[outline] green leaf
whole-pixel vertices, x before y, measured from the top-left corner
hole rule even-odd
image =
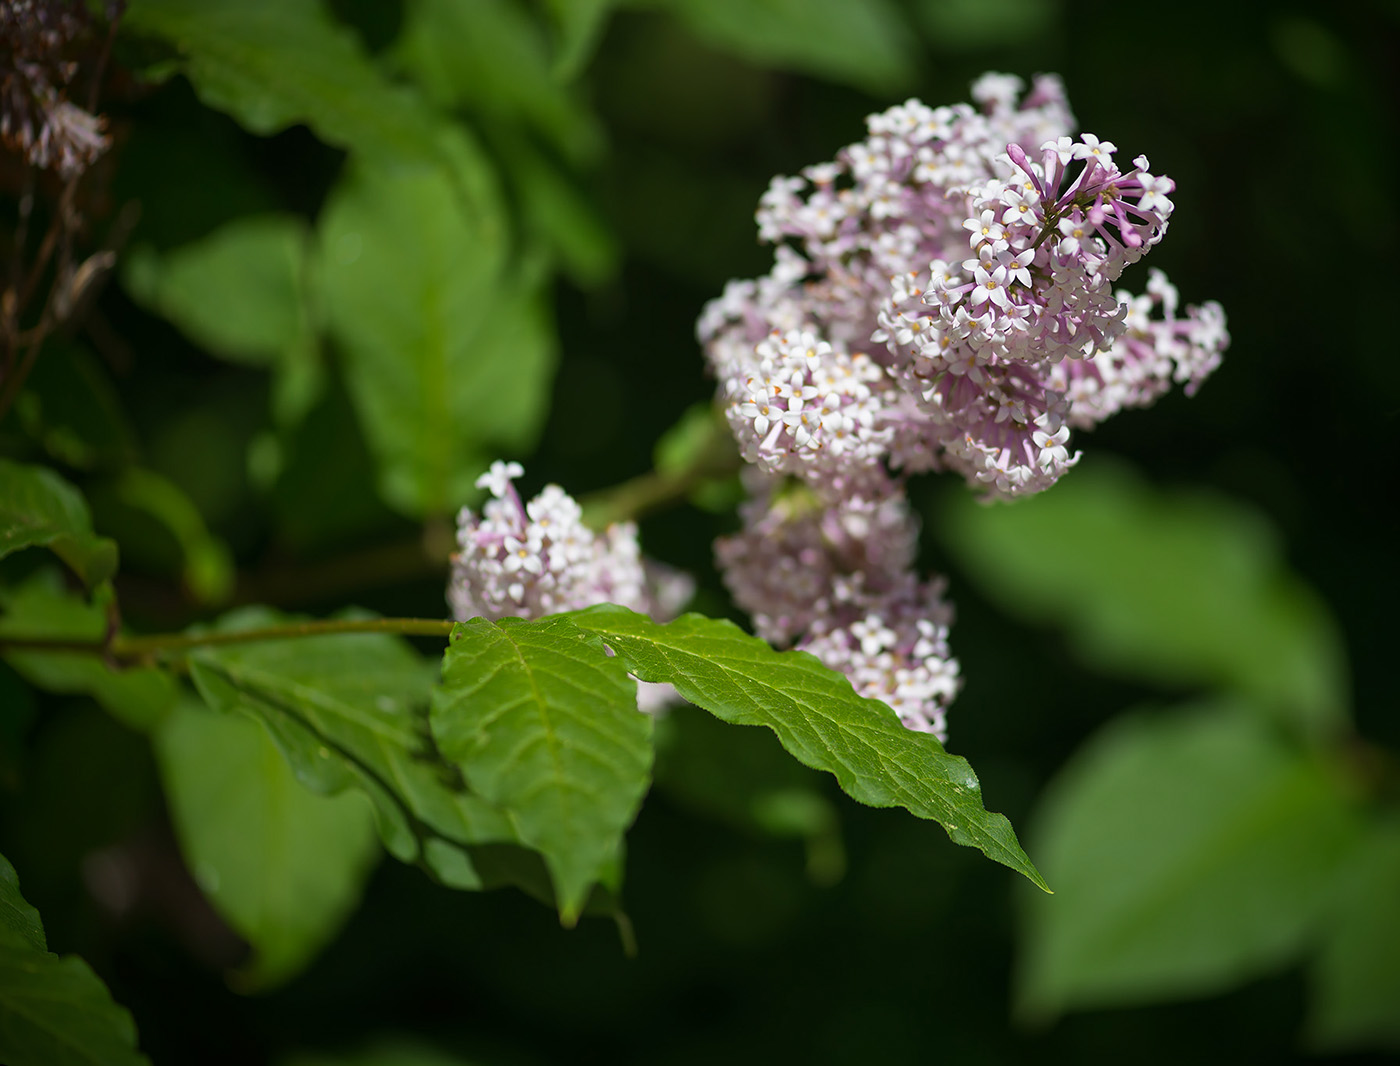
[[[1197,492],[1157,492],[1123,469],[1101,463],[1077,469],[1052,491],[1008,506],[981,506],[962,492],[947,495],[933,521],[948,546],[975,579],[1005,610],[1034,620],[1065,624],[1078,650],[1096,667],[1176,686],[1223,686],[1247,695],[1249,704],[1276,712],[1292,729],[1317,739],[1345,729],[1348,698],[1344,652],[1333,621],[1315,594],[1285,570],[1275,535],[1262,519],[1235,502]]]
[[[1027,899],[1018,998],[1024,1016],[1043,1019],[1073,1008],[1093,1008],[1212,994],[1283,966],[1298,956],[1315,932],[1336,867],[1355,838],[1355,817],[1341,783],[1324,763],[1283,743],[1257,713],[1229,704],[1123,717],[1110,725],[1066,766],[1045,797],[1033,840],[1055,897]]]
[[[11,947],[26,945],[39,952],[47,952],[47,944],[41,920],[37,910],[24,899],[20,890],[17,873],[9,860],[0,854],[0,945]]]
[[[596,287],[616,274],[619,257],[617,241],[600,217],[595,207],[558,167],[524,138],[497,136],[495,142],[520,200],[523,227],[527,239],[548,249],[572,279],[581,287]]]
[[[897,7],[888,0],[865,0],[859,4],[843,0],[661,0],[661,6],[673,11],[699,38],[759,65],[788,69],[846,83],[881,96],[909,85],[913,81],[914,61],[910,46],[918,37],[905,23]]]
[[[105,986],[84,961],[72,955],[62,957],[46,952],[43,930],[37,912],[22,898],[14,868],[0,855],[0,1060],[10,1066],[149,1066],[149,1060],[136,1050],[136,1029],[129,1013],[114,1002]]]
[[[624,833],[636,815],[648,786],[652,760],[651,719],[637,710],[635,686],[621,665],[565,617],[529,622],[507,619],[495,624],[479,618],[456,629],[444,659],[442,683],[434,690],[430,723],[442,754],[459,766],[469,786],[489,802],[509,812],[522,842],[543,854],[556,890],[562,921],[573,925],[592,886],[619,851]]]
[[[300,782],[319,792],[333,794],[352,786],[367,793],[375,806],[379,833],[389,851],[402,861],[421,863],[452,887],[481,888],[470,857],[470,845],[489,842],[516,842],[514,831],[503,814],[467,790],[457,771],[438,754],[427,728],[427,703],[434,670],[403,640],[386,634],[345,634],[204,648],[190,656],[191,674],[201,695],[215,709],[245,712],[263,723]],[[221,620],[219,630],[239,630],[286,623],[286,618],[261,608],[238,611]]]
[[[858,801],[874,807],[902,806],[918,817],[938,821],[955,843],[972,846],[1045,888],[1045,883],[1022,850],[1006,817],[983,809],[978,779],[966,760],[946,753],[934,736],[906,729],[887,705],[857,696],[847,679],[805,652],[777,652],[731,623],[691,614],[663,626],[621,607],[603,605],[570,616],[581,629],[598,635],[634,675],[644,680],[671,683],[682,697],[729,723],[771,728],[787,751],[805,765],[834,774],[843,790]]]
[[[262,727],[245,716],[213,713],[198,705],[181,704],[163,723],[153,738],[170,812],[187,864],[217,910],[254,949],[253,962],[238,975],[240,988],[264,991],[298,974],[336,933],[355,907],[379,852],[372,810],[360,794],[317,795],[303,786]]]
[[[324,142],[388,161],[409,160],[462,163],[464,158],[443,149],[441,119],[411,90],[387,82],[369,59],[352,29],[333,20],[321,0],[133,0],[123,17],[123,32],[158,36],[173,45],[183,59],[184,69],[205,105],[229,114],[252,132],[268,136],[297,123],[306,123]],[[484,177],[475,164],[457,172],[469,194]]]
[[[555,62],[555,76],[564,81],[577,76],[587,64],[592,55],[616,0],[545,0],[545,5],[557,29],[557,54]]]
[[[27,547],[42,546],[50,548],[91,587],[109,579],[117,568],[117,547],[112,541],[93,535],[87,504],[77,489],[49,470],[0,458],[0,558]]]
[[[169,711],[177,695],[177,685],[166,672],[152,667],[114,668],[92,653],[40,651],[5,648],[4,659],[30,683],[49,692],[89,694],[114,717],[136,731],[148,731]],[[107,618],[102,606],[87,604],[64,589],[56,571],[39,572],[18,588],[0,590],[0,641],[5,637],[65,641],[101,641],[107,633]]]
[[[500,238],[460,205],[444,173],[436,168],[351,168],[323,214],[321,236],[322,273],[329,324],[344,357],[348,382],[371,447],[379,463],[381,496],[394,507],[413,515],[451,512],[475,495],[474,483],[489,448],[526,449],[536,438],[546,406],[555,358],[555,342],[539,277],[526,272],[503,277],[505,250]]]
[[[145,468],[131,467],[93,493],[93,502],[106,527],[118,535],[127,547],[128,566],[139,568],[143,561],[182,579],[185,588],[196,603],[206,605],[225,603],[232,594],[235,581],[235,565],[228,545],[210,532],[197,506],[179,486],[163,476]],[[122,518],[135,530],[128,533],[121,528]],[[148,536],[153,526],[159,531],[156,537]]]
[[[455,107],[514,126],[525,124],[543,136],[574,163],[595,157],[604,137],[599,120],[552,74],[548,43],[539,20],[515,0],[414,0],[406,5],[403,28],[391,54],[396,65],[416,78],[428,97],[443,107]],[[571,0],[570,7],[587,8],[588,3]]]
[[[1321,947],[1312,969],[1313,990],[1308,1028],[1310,1041],[1317,1049],[1337,1050],[1376,1046],[1400,1049],[1400,821],[1393,817],[1369,828],[1338,880],[1339,885]]]
[[[201,348],[226,359],[275,369],[274,409],[281,423],[298,422],[319,393],[322,372],[316,330],[308,305],[309,234],[305,222],[296,216],[270,214],[243,217],[227,224],[196,243],[161,254],[146,246],[135,249],[126,259],[122,280],[131,297],[169,320]]]
[[[194,342],[212,353],[234,361],[268,365],[304,335],[308,330],[302,293],[308,238],[306,223],[293,215],[251,215],[226,224],[199,241],[161,254],[148,246],[136,249],[126,258],[122,281],[134,299],[173,322]]]

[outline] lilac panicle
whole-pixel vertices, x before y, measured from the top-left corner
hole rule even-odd
[[[617,604],[663,620],[673,616],[692,595],[691,579],[642,560],[634,522],[614,524],[598,535],[584,525],[580,505],[557,485],[548,485],[528,503],[523,502],[513,483],[524,471],[519,463],[497,461],[476,483],[491,494],[479,515],[464,507],[458,517],[458,552],[454,554],[447,596],[454,617],[461,622],[479,616],[494,620],[506,617],[535,618],[603,603]],[[672,696],[669,686],[638,683],[639,706],[651,711]]]
[[[1174,290],[1154,273],[1147,300],[1113,288],[1121,273],[1163,239],[1173,208],[1171,179],[1154,173],[1144,155],[1120,168],[1115,145],[1088,132],[1077,136],[1060,80],[1042,75],[1022,98],[1019,78],[992,74],[973,85],[976,103],[933,108],[912,100],[868,119],[869,137],[795,177],[775,177],[756,214],[761,238],[777,244],[773,270],[766,277],[732,283],[702,314],[697,328],[744,456],[769,472],[797,475],[831,499],[882,480],[882,471],[955,470],[990,496],[1011,497],[1042,490],[1063,475],[1078,457],[1068,446],[1069,429],[1090,426],[1122,407],[1148,404],[1177,380],[1193,389],[1218,362],[1229,339],[1218,303],[1178,312]]]
[[[1048,489],[1079,460],[1069,437],[1124,408],[1148,405],[1178,382],[1191,394],[1219,363],[1229,338],[1220,304],[1181,308],[1177,291],[1160,271],[1150,270],[1144,296],[1116,288],[1120,275],[1163,239],[1173,210],[1174,183],[1141,155],[1120,166],[1117,145],[1075,128],[1062,85],[1054,76],[1038,76],[1029,89],[1009,74],[986,74],[972,86],[973,103],[931,108],[914,99],[868,118],[868,137],[794,176],[774,178],[756,211],[760,238],[776,246],[773,268],[762,278],[731,282],[704,310],[696,327],[743,457],[764,473],[762,497],[743,509],[744,529],[716,545],[720,566],[737,603],[751,613],[757,633],[774,643],[807,648],[850,677],[859,691],[886,700],[908,724],[943,734],[943,711],[957,688],[957,669],[945,645],[949,614],[939,582],[920,582],[912,571],[914,528],[900,484],[908,473],[952,469],[989,498],[1010,498]],[[800,480],[809,493],[799,515],[773,479]]]
[[[944,581],[920,582],[912,571],[919,528],[902,494],[889,495],[876,502],[857,499],[830,507],[800,488],[779,495],[777,479],[755,477],[759,494],[741,507],[742,530],[715,543],[723,576],[737,603],[751,614],[757,634],[775,645],[809,651],[848,676],[859,694],[885,701],[908,727],[945,737],[945,709],[959,687],[958,665],[948,649],[947,636],[953,613],[943,598]]]
[[[458,517],[458,552],[453,556],[448,598],[455,618],[462,621],[479,616],[494,620],[506,617],[534,618],[611,602],[644,613],[670,617],[690,598],[690,581],[642,561],[635,523],[617,523],[597,535],[583,523],[580,505],[558,485],[548,485],[528,503],[523,502],[513,483],[524,472],[519,463],[496,461],[476,484],[492,493],[479,515],[464,507]]]

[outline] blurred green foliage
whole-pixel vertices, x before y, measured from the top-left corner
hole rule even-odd
[[[1053,621],[1067,628],[1088,664],[1170,686],[1218,686],[1241,694],[1295,733],[1313,740],[1337,737],[1349,728],[1344,653],[1329,614],[1313,593],[1282,566],[1275,537],[1267,522],[1231,501],[1199,493],[1156,493],[1124,470],[1090,459],[1059,492],[1046,493],[1013,508],[980,507],[967,493],[948,493],[936,513],[942,536],[960,561],[1004,610],[1038,621]]]
[[[161,724],[153,739],[171,819],[190,871],[215,908],[253,949],[253,961],[232,976],[233,986],[245,992],[270,988],[299,972],[336,932],[357,902],[378,851],[371,809],[359,795],[319,796],[302,785],[265,731],[247,717],[212,713],[199,703],[180,703]]]
[[[764,269],[751,212],[769,177],[827,157],[862,133],[861,117],[909,95],[951,103],[983,69],[1060,71],[1082,122],[1178,180],[1172,235],[1157,253],[1188,299],[1221,298],[1235,338],[1224,367],[1193,400],[1175,396],[1085,437],[1086,463],[1043,499],[987,510],[943,486],[928,490],[926,564],[951,572],[955,647],[968,683],[951,716],[954,750],[971,760],[993,805],[1035,829],[1026,847],[1056,893],[1013,900],[1009,876],[913,820],[853,806],[763,730],[731,730],[689,708],[657,726],[656,786],[628,836],[623,931],[587,917],[571,932],[521,894],[447,891],[512,883],[553,904],[547,866],[464,792],[423,738],[436,662],[388,635],[211,648],[190,659],[194,685],[221,714],[191,708],[168,672],[57,651],[5,649],[0,667],[0,844],[46,919],[47,944],[6,863],[0,878],[1,1013],[61,985],[54,1025],[90,1036],[90,1062],[136,1061],[131,1025],[75,950],[134,1015],[151,1062],[314,1064],[772,1061],[1116,1061],[1287,1061],[1305,1046],[1360,1064],[1400,1045],[1400,874],[1392,672],[1395,478],[1384,460],[1396,428],[1397,368],[1365,305],[1340,314],[1323,275],[1341,247],[1391,248],[1397,213],[1385,190],[1400,140],[1388,61],[1400,30],[1393,4],[1262,11],[1193,2],[1137,11],[1100,3],[786,0],[131,0],[102,100],[116,144],[82,200],[93,244],[123,242],[116,275],[74,336],[51,337],[0,432],[0,634],[71,640],[186,627],[234,604],[440,617],[448,521],[486,462],[504,452],[579,495],[701,453],[708,382],[692,334],[696,313],[727,279]],[[724,485],[709,485],[688,505],[645,519],[647,552],[697,574],[705,613],[726,612],[709,545],[732,521]],[[584,913],[618,912],[619,855]],[[431,874],[380,863],[362,799],[368,792],[383,845]],[[288,614],[235,610],[215,628],[293,621]],[[94,593],[48,564],[47,547]],[[21,187],[4,173],[7,219]]]
[[[1044,1017],[1072,1007],[1092,1007],[1219,991],[1298,959],[1314,940],[1340,864],[1357,845],[1358,818],[1333,766],[1290,748],[1246,707],[1219,705],[1120,717],[1066,766],[1041,805],[1037,852],[1058,892],[1047,904],[1027,899],[1019,1004],[1025,1015]]]

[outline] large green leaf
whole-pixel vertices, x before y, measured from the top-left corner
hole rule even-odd
[[[488,445],[523,450],[535,439],[547,401],[556,348],[539,277],[503,273],[505,250],[501,239],[461,205],[444,173],[439,169],[354,167],[347,173],[323,215],[321,234],[322,273],[329,326],[344,356],[350,390],[380,468],[381,495],[396,508],[412,514],[447,513],[471,497]]]
[[[321,372],[316,332],[308,301],[309,235],[305,222],[296,216],[269,214],[244,217],[229,223],[195,243],[161,254],[148,247],[137,248],[126,258],[122,279],[133,298],[172,322],[193,341],[211,353],[230,360],[272,367],[275,371],[274,408],[281,422],[297,422],[318,394]]]
[[[617,242],[594,206],[556,164],[526,138],[513,130],[497,130],[493,141],[519,200],[522,230],[531,247],[539,246],[547,249],[576,283],[584,287],[595,287],[616,273],[619,257]]]
[[[983,809],[979,781],[966,760],[947,753],[933,736],[906,729],[887,705],[857,696],[847,679],[805,652],[777,652],[731,623],[691,614],[663,626],[621,607],[605,605],[571,615],[578,627],[601,637],[630,671],[643,680],[671,683],[683,698],[733,724],[767,726],[786,749],[804,765],[833,773],[843,789],[856,800],[874,807],[902,806],[918,817],[939,821],[954,842],[975,847],[1044,888],[1045,882],[1022,850],[1006,817]]]
[[[245,716],[214,713],[199,705],[182,704],[163,722],[154,739],[170,813],[188,866],[218,911],[254,949],[253,961],[239,976],[242,987],[261,990],[281,983],[302,970],[334,935],[356,905],[378,852],[372,809],[360,794],[348,792],[333,796],[318,795],[301,784],[262,726]]]
[[[584,68],[595,50],[609,16],[618,0],[545,0],[545,5],[555,24],[557,35],[555,74],[561,81],[573,78]]]
[[[914,71],[912,46],[918,37],[904,21],[897,6],[887,0],[864,0],[858,4],[843,0],[655,0],[661,6],[674,11],[698,37],[757,64],[790,69],[846,83],[882,95],[911,84]]]
[[[305,221],[292,215],[269,214],[249,216],[230,222],[199,241],[161,254],[146,246],[133,251],[124,264],[123,281],[129,293],[145,306],[171,320],[192,340],[210,352],[232,360],[262,365],[271,363],[308,331],[302,294],[308,237]]]
[[[33,685],[51,692],[89,694],[116,718],[135,730],[147,731],[166,714],[176,699],[177,685],[167,673],[154,667],[115,668],[94,654],[7,648],[4,659]],[[0,590],[0,636],[63,641],[100,641],[106,634],[108,624],[103,608],[86,603],[64,589],[57,572],[47,571],[35,575],[19,587]]]
[[[516,841],[507,816],[468,791],[458,773],[436,750],[428,731],[427,704],[434,671],[404,640],[382,634],[346,634],[205,648],[190,656],[191,674],[203,698],[217,709],[246,712],[263,723],[302,784],[329,795],[354,786],[368,793],[375,806],[380,834],[387,848],[400,860],[420,863],[453,887],[482,888],[470,856],[470,844]],[[288,619],[264,609],[249,609],[231,614],[220,623],[220,629],[239,630],[283,623]]]
[[[540,20],[515,0],[412,0],[406,6],[403,29],[392,53],[394,62],[415,78],[434,102],[513,124],[526,123],[572,159],[578,162],[595,155],[603,137],[599,122],[552,73],[548,45]],[[583,8],[590,6],[583,0],[570,0],[570,7]]]
[[[548,866],[566,925],[576,920],[590,889],[620,850],[623,834],[635,817],[649,783],[652,758],[651,719],[637,710],[635,686],[622,666],[565,617],[528,622],[507,618],[496,624],[479,618],[456,629],[444,659],[442,682],[433,693],[431,728],[442,754],[459,766],[469,786],[491,803],[508,810],[523,842],[541,852]]]
[[[0,458],[0,558],[27,547],[42,546],[50,548],[90,586],[106,581],[116,571],[118,550],[112,541],[93,535],[88,507],[77,489],[49,470]]]
[[[429,160],[451,164],[469,195],[480,192],[490,177],[480,160],[443,147],[441,119],[413,91],[386,81],[364,51],[353,30],[333,19],[322,0],[132,0],[123,19],[124,32],[160,36],[178,51],[184,70],[206,105],[228,113],[253,132],[266,135],[304,122],[325,142],[384,160]]]
[[[1321,948],[1312,970],[1313,994],[1310,1006],[1309,1035],[1313,1044],[1330,1050],[1381,1045],[1400,1050],[1400,821],[1393,816],[1369,829],[1342,873]]]
[[[1005,609],[1028,618],[1065,625],[1082,654],[1099,667],[1176,686],[1225,686],[1248,695],[1251,705],[1273,710],[1303,734],[1317,738],[1345,729],[1348,696],[1344,655],[1334,623],[1314,593],[1284,569],[1275,535],[1260,518],[1232,501],[1199,493],[1155,491],[1123,469],[1101,463],[1077,469],[1051,492],[1006,506],[980,506],[963,492],[946,496],[932,523],[964,566]]]
[[[22,897],[13,866],[0,855],[0,1060],[8,1066],[149,1066],[149,1060],[136,1050],[136,1029],[129,1013],[112,1000],[110,993],[85,962],[75,956],[60,957],[47,952],[39,915]]]
[[[1262,717],[1238,706],[1224,705],[1118,718],[1061,772],[1043,803],[1033,840],[1046,876],[1056,887],[1056,896],[1027,899],[1018,999],[1026,1017],[1049,1017],[1067,1010],[1212,994],[1293,961],[1313,935],[1339,862],[1354,842],[1357,820],[1340,782],[1326,764],[1283,743]]]

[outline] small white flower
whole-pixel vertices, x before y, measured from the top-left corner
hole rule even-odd
[[[476,480],[476,487],[486,489],[495,497],[500,498],[504,497],[513,479],[518,478],[523,475],[523,467],[517,462],[505,462],[498,460],[492,463],[488,471]]]
[[[1106,165],[1111,165],[1111,156],[1117,151],[1117,147],[1112,142],[1102,141],[1095,135],[1091,133],[1083,133],[1072,149],[1073,158],[1078,159],[1096,158]]]

